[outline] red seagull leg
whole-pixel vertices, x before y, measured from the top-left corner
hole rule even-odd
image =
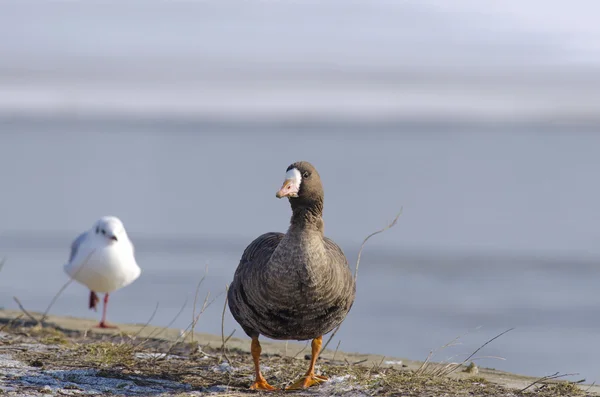
[[[100,323],[98,325],[99,328],[117,328],[116,326],[110,325],[106,323],[106,317],[107,307],[109,296],[107,292],[104,297],[103,312],[102,318]]]

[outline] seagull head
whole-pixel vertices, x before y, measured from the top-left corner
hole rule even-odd
[[[105,216],[98,220],[93,226],[92,233],[96,236],[100,238],[106,239],[108,243],[114,243],[125,240],[127,236],[125,229],[122,222],[117,217],[111,216]]]

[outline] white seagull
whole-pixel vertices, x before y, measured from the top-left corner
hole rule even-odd
[[[78,236],[72,243],[69,261],[64,267],[65,272],[73,279],[86,286],[90,289],[89,308],[95,310],[99,299],[95,292],[105,293],[102,318],[98,326],[102,328],[115,328],[106,324],[106,311],[110,293],[130,284],[139,277],[141,270],[134,257],[134,247],[127,234],[123,224],[117,217],[105,216],[98,220],[91,229]]]

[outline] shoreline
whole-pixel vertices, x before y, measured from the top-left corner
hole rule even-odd
[[[118,324],[118,330],[93,328],[97,320],[63,316],[49,315],[44,324],[45,334],[51,330],[51,337],[61,342],[56,345],[93,343],[82,339],[94,338],[104,344],[106,338],[121,337],[122,341],[115,346],[123,346],[125,336],[131,340],[145,339],[164,342],[173,346],[189,344],[193,339],[189,333],[181,339],[181,330],[141,324]],[[413,373],[418,370],[423,362],[371,354],[365,354],[337,351],[331,344],[319,359],[320,365],[335,366],[339,368],[328,368],[328,372],[337,370],[342,374],[349,371],[360,371],[359,368],[370,373],[375,369],[386,369],[396,374]],[[509,394],[481,394],[471,391],[469,395],[523,395],[517,391],[530,385],[540,378],[505,372],[487,368],[480,368],[474,373],[465,372],[467,366],[462,366],[446,378],[460,382],[475,379],[479,382],[489,382],[488,390],[492,386],[506,390]],[[6,375],[7,361],[16,366],[15,356],[7,356],[11,343],[2,343],[15,323],[23,323],[16,335],[28,335],[36,332],[32,321],[20,311],[1,309],[0,314],[0,394],[10,391],[13,386],[9,379],[7,387]],[[287,343],[262,338],[261,342],[266,371],[272,370],[269,364],[270,357],[280,358],[301,368],[306,365],[304,354],[305,343],[293,341]],[[222,343],[222,336],[195,332],[193,336],[194,346],[201,346],[198,351],[215,353],[202,353],[209,357],[219,354]],[[250,344],[248,340],[232,337],[227,342],[227,351],[236,357],[235,361],[242,362],[248,361]],[[579,384],[578,387],[588,395],[600,394],[600,386]],[[216,387],[222,385],[211,385],[212,389],[200,391],[232,394],[226,385],[223,390]],[[341,387],[339,383],[346,379],[341,375],[335,378],[334,386]],[[247,369],[248,365],[244,364],[246,378],[252,374]],[[237,392],[244,394],[243,386],[237,385]],[[42,314],[30,312],[37,320]],[[193,386],[189,393],[180,395],[194,395]],[[333,391],[320,386],[327,394]],[[29,340],[28,349],[36,344]],[[571,395],[567,394],[542,394],[551,396],[560,395]],[[565,385],[560,379],[554,384]],[[230,364],[221,362],[220,366]],[[158,354],[145,352],[140,354]],[[34,350],[42,348],[35,346]]]

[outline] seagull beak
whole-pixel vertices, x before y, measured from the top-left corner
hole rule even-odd
[[[276,193],[276,197],[278,198],[289,197],[298,197],[299,187],[299,183],[294,179],[286,179],[283,184],[280,190]]]
[[[109,238],[114,241],[118,241],[117,237],[114,235],[113,235]]]

